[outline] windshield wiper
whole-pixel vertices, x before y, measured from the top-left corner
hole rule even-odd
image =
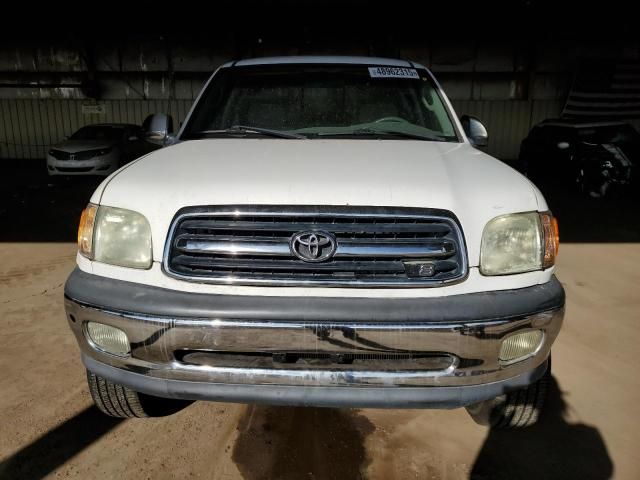
[[[237,134],[256,134],[281,138],[294,139],[307,139],[304,135],[282,131],[263,128],[239,125],[235,125],[225,129],[205,130],[196,132],[192,135],[221,134],[228,134],[232,135]]]
[[[319,136],[370,136],[381,135],[396,136],[414,139],[433,141],[446,141],[445,137],[434,135],[414,133],[394,130],[365,128],[361,128],[346,132],[323,132],[316,134]]]

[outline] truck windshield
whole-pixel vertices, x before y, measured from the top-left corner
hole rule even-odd
[[[182,140],[190,139],[244,136],[276,136],[282,138],[309,138],[398,139],[460,142],[443,100],[427,72],[421,69],[370,66],[364,65],[263,65],[225,68],[219,71],[200,98],[181,136]]]

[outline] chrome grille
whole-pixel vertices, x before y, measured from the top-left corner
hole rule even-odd
[[[224,207],[193,207],[181,210],[172,223],[165,250],[164,269],[169,275],[188,280],[213,283],[256,285],[315,285],[338,286],[435,286],[460,280],[467,275],[467,261],[463,237],[456,219],[450,212],[427,209],[370,207],[228,206]],[[337,250],[331,259],[315,263],[306,262],[292,254],[290,241],[294,235],[305,231],[326,232],[335,237]]]
[[[98,149],[90,150],[75,152],[68,152],[54,149],[50,151],[50,155],[59,160],[74,160],[78,161],[91,159],[99,155],[103,151],[108,149]]]

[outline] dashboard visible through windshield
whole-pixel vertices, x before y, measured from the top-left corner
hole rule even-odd
[[[236,136],[270,136],[284,138],[307,138],[402,139],[460,142],[448,111],[439,92],[428,73],[421,69],[367,66],[363,65],[262,65],[223,68],[214,77],[200,98],[181,136],[182,140]]]

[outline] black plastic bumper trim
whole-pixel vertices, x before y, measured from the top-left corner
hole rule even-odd
[[[440,297],[414,298],[314,297],[251,296],[208,294],[178,291],[103,277],[86,273],[76,268],[69,277],[65,285],[65,295],[79,303],[117,311],[164,317],[189,318],[206,318],[314,321],[391,321],[468,322],[521,317],[563,307],[565,302],[564,289],[555,276],[547,283],[519,289],[474,293]]]

